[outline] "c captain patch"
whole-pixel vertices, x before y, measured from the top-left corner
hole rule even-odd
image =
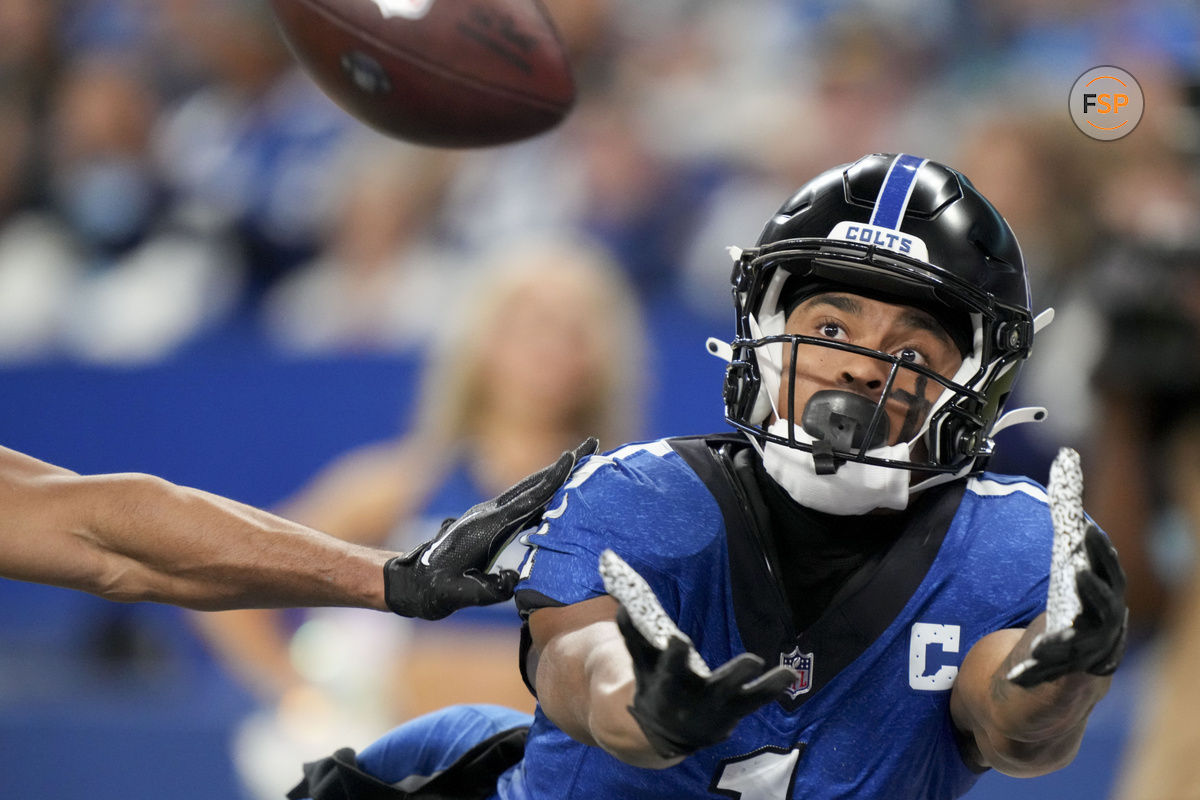
[[[798,673],[798,678],[786,688],[789,697],[794,699],[810,690],[812,685],[813,653],[801,653],[799,647],[795,647],[790,652],[780,655],[780,665],[789,666]]]

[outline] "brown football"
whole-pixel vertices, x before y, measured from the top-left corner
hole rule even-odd
[[[553,23],[538,0],[271,0],[279,26],[294,54],[323,91],[353,116],[383,133],[412,142],[440,147],[481,147],[520,140],[549,130],[564,118],[573,104],[575,92],[570,66]]]

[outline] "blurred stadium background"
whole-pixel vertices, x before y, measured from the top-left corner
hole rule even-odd
[[[405,429],[425,348],[493,242],[532,233],[584,234],[610,249],[639,293],[649,330],[647,437],[720,429],[720,365],[702,352],[706,335],[731,336],[726,244],[747,244],[793,187],[823,168],[877,150],[917,152],[961,167],[1009,219],[1024,244],[1038,308],[1055,304],[1061,316],[1024,376],[1024,400],[1049,406],[1052,422],[1003,442],[999,467],[1040,478],[1059,444],[1101,448],[1104,421],[1089,388],[1097,363],[1156,364],[1158,340],[1129,344],[1128,310],[1200,320],[1200,160],[1200,12],[1192,0],[852,0],[654,0],[547,0],[573,53],[580,103],[563,127],[536,140],[493,150],[453,153],[413,148],[373,136],[327,101],[292,63],[263,4],[249,0],[0,0],[0,443],[82,472],[144,471],[270,508],[341,451]],[[256,702],[216,663],[182,611],[151,605],[120,606],[70,592],[0,580],[0,767],[6,796],[32,798],[243,797],[230,755],[232,733]],[[1104,798],[1112,785],[1140,692],[1137,650],[1093,720],[1081,757],[1066,772],[1019,786],[989,775],[971,797]],[[1146,96],[1146,114],[1132,135],[1113,143],[1092,142],[1073,128],[1065,101],[1076,76],[1099,64],[1117,64],[1137,77]],[[1185,356],[1142,375],[1192,399],[1195,381]],[[1168,563],[1180,564],[1187,537],[1167,537]]]

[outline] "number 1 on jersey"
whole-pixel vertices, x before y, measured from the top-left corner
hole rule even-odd
[[[795,780],[799,759],[805,747],[805,743],[799,743],[789,750],[775,747],[764,747],[745,756],[723,761],[709,788],[711,792],[739,800],[787,800],[791,795]]]

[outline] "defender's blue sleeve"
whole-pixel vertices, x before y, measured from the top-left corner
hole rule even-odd
[[[523,563],[517,591],[517,603],[524,613],[536,607],[574,604],[606,593],[597,569],[601,551],[607,548],[615,551],[647,580],[668,613],[674,617],[679,612],[681,579],[689,558],[711,546],[724,529],[716,501],[678,454],[664,441],[625,446],[609,455],[593,456],[582,463],[549,505],[541,526],[526,537],[530,549]]]

